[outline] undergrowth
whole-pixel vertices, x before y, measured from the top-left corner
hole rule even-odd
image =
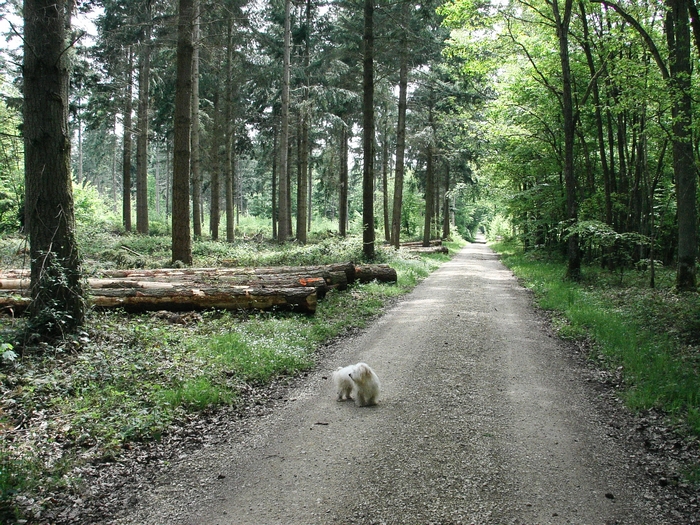
[[[526,253],[514,244],[499,243],[492,246],[502,255],[502,260],[535,294],[539,306],[552,312],[561,337],[581,340],[586,339],[592,343],[592,358],[610,369],[621,372],[625,388],[622,395],[630,408],[637,411],[655,408],[666,412],[682,431],[694,436],[700,436],[700,299],[697,294],[680,294],[673,291],[673,270],[658,269],[656,289],[649,288],[647,272],[629,271],[623,277],[595,267],[584,267],[582,280],[577,283],[565,280],[565,260],[539,249]]]
[[[117,311],[90,312],[85,333],[54,347],[22,348],[12,337],[21,330],[22,320],[0,318],[0,344],[12,344],[17,358],[0,364],[0,426],[5,430],[0,455],[0,517],[16,515],[14,505],[20,502],[26,517],[39,518],[44,505],[29,505],[27,501],[50,501],[50,494],[60,490],[71,490],[80,483],[70,473],[81,464],[114,460],[130,442],[159,439],[171,426],[195,413],[242,402],[242,394],[249,385],[264,385],[280,377],[293,376],[314,367],[316,349],[351,329],[363,327],[391,300],[406,293],[449,257],[445,255],[418,256],[386,249],[378,251],[378,261],[387,262],[398,271],[397,285],[372,283],[355,285],[346,291],[331,291],[318,305],[315,315],[309,316],[280,312],[236,312],[208,311],[192,316],[187,324],[169,324],[168,319],[156,314],[130,315]],[[362,259],[360,238],[341,239],[330,236],[313,244],[278,247],[250,242],[232,246],[200,242],[195,245],[195,266],[213,266],[215,262],[249,266],[319,264]],[[167,242],[163,238],[129,236],[115,241],[114,251],[128,253],[155,265]],[[447,244],[453,252],[465,244],[462,240]],[[104,253],[91,252],[93,262],[102,260]],[[117,243],[128,242],[130,251],[119,250]]]

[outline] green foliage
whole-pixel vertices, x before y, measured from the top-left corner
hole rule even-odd
[[[8,107],[4,100],[0,100],[0,233],[8,233],[17,232],[24,220],[23,214],[24,190],[23,155],[23,142],[19,130],[19,124],[21,120],[19,112],[12,108]],[[0,78],[0,88],[5,83]]]
[[[81,327],[86,309],[86,284],[79,268],[71,268],[71,262],[61,258],[54,252],[38,255],[44,263],[36,286],[37,292],[32,294],[32,307],[34,311],[26,324],[26,337],[32,339],[50,341],[56,338],[62,338],[74,332]]]
[[[501,244],[493,245],[502,255],[502,260],[535,292],[539,306],[553,312],[561,335],[578,340],[589,339],[594,343],[590,357],[602,365],[621,373],[626,388],[623,395],[628,405],[636,411],[659,407],[695,436],[700,436],[700,353],[696,348],[700,342],[700,300],[693,294],[681,296],[670,293],[673,278],[664,279],[668,289],[664,291],[644,289],[641,275],[631,272],[626,282],[612,281],[609,274],[602,270],[587,268],[583,285],[563,280],[566,268],[560,257],[552,258],[542,251],[525,254],[515,244]]]
[[[157,401],[167,406],[175,408],[180,407],[196,410],[202,410],[214,406],[231,404],[236,397],[236,393],[228,387],[214,383],[207,376],[201,376],[196,378],[186,380],[180,384],[158,392],[156,396]]]
[[[19,456],[8,450],[5,445],[4,440],[0,442],[0,521],[3,523],[10,523],[20,517],[13,501],[14,496],[32,488],[36,487],[36,481],[40,476],[40,465],[35,461],[29,458]]]

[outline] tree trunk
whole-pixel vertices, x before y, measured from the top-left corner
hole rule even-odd
[[[597,79],[595,78],[597,73],[590,44],[590,37],[585,6],[584,2],[580,0],[579,5],[581,13],[581,19],[583,31],[583,47],[593,84],[593,102],[595,109],[595,119],[599,151],[603,176],[604,191],[605,197],[605,215],[607,224],[612,226],[612,196],[610,180],[610,173],[607,158],[600,95],[600,91]]]
[[[578,208],[576,180],[574,164],[575,123],[573,106],[572,83],[568,44],[568,39],[573,0],[564,0],[564,12],[560,11],[559,0],[551,0],[558,38],[560,62],[562,70],[562,102],[564,137],[564,178],[566,194],[566,208],[568,221],[573,226],[577,219],[577,212]],[[568,279],[576,280],[580,279],[581,257],[578,235],[569,235],[567,250],[568,261],[566,274]]]
[[[429,247],[432,236],[432,222],[434,215],[434,162],[433,147],[432,143],[427,146],[426,157],[426,177],[425,200],[425,213],[424,222],[423,243],[423,247]],[[430,119],[432,124],[432,108],[430,108]]]
[[[123,200],[122,206],[123,220],[123,224],[126,232],[131,232],[132,228],[131,201],[131,183],[132,132],[133,81],[133,51],[131,46],[127,46],[128,63],[128,67],[124,99],[123,132],[123,147],[122,166],[123,188],[122,196]]]
[[[404,25],[402,34],[400,54],[399,89],[398,116],[396,143],[396,158],[392,218],[391,243],[397,250],[400,244],[400,237],[404,173],[405,144],[408,74],[408,52],[407,27],[410,14],[410,3],[405,2],[402,7],[402,21]]]
[[[445,161],[445,167],[446,171],[445,176],[445,191],[443,197],[443,227],[442,238],[447,239],[450,237],[451,233],[450,229],[451,225],[450,216],[450,201],[449,197],[450,187],[450,168],[449,161]]]
[[[271,208],[272,220],[272,235],[273,239],[278,239],[278,215],[277,196],[278,164],[277,166],[278,154],[278,135],[277,126],[273,124],[273,141],[272,170],[271,193],[271,198],[272,204]]]
[[[199,97],[199,45],[200,33],[199,14],[200,8],[198,0],[194,4],[193,38],[192,77],[192,101],[191,108],[192,112],[191,123],[191,168],[192,190],[192,207],[193,233],[196,238],[202,238],[202,176],[200,171],[201,163],[200,138]]]
[[[279,193],[278,240],[285,243],[291,235],[289,222],[290,212],[288,199],[290,194],[288,180],[289,118],[290,61],[291,43],[290,16],[290,6],[291,0],[285,0],[284,35],[283,64],[283,71],[281,101],[281,122],[279,146]]]
[[[374,138],[375,133],[374,124],[374,35],[373,26],[374,0],[364,0],[363,66],[363,182],[362,186],[363,194],[363,254],[366,260],[372,260],[375,255],[374,202]]]
[[[339,233],[342,237],[346,237],[347,233],[348,217],[348,188],[349,184],[348,161],[348,127],[344,122],[341,126],[340,137],[340,167],[339,174],[340,178],[339,185],[340,192],[339,199]]]
[[[191,151],[190,136],[192,112],[192,84],[193,34],[194,0],[179,0],[178,36],[177,47],[177,69],[175,103],[174,136],[173,191],[172,246],[172,260],[181,262],[187,265],[192,264],[192,247],[190,229],[190,217],[189,196]]]
[[[382,150],[382,187],[384,234],[386,243],[391,241],[391,230],[389,218],[388,176],[389,164],[389,132],[387,119],[383,119],[384,123]]]
[[[678,224],[678,265],[676,286],[679,291],[696,291],[697,231],[697,211],[696,207],[697,179],[693,150],[692,133],[692,113],[691,80],[692,67],[690,57],[690,33],[688,17],[688,0],[667,0],[668,7],[666,29],[670,52],[670,83],[673,100],[672,112],[673,118],[673,162],[676,185]]]
[[[25,221],[30,243],[31,271],[31,300],[29,308],[32,319],[32,330],[45,337],[57,337],[73,331],[84,323],[86,307],[81,264],[75,233],[74,207],[70,163],[70,133],[68,124],[70,56],[66,33],[70,26],[70,12],[74,3],[64,0],[25,0],[23,12],[24,22],[24,59],[23,63],[25,175]]]
[[[210,210],[210,233],[212,240],[216,241],[219,237],[220,209],[220,175],[221,163],[222,127],[220,113],[220,102],[219,89],[215,87],[213,95],[213,131],[211,155],[211,169],[210,192],[211,201]]]
[[[224,126],[225,134],[225,157],[224,174],[226,222],[226,238],[229,243],[234,241],[235,220],[234,213],[234,188],[233,184],[234,174],[233,172],[234,168],[235,128],[234,124],[235,118],[234,112],[233,55],[233,21],[231,20],[228,27],[226,71],[226,85],[225,118]]]
[[[311,0],[306,0],[305,22],[306,26],[304,54],[304,73],[305,77],[303,91],[302,104],[300,110],[300,121],[299,130],[300,134],[299,149],[299,174],[297,186],[297,219],[296,223],[297,239],[302,244],[307,243],[307,221],[309,214],[308,189],[310,176],[309,171],[309,123],[310,117],[309,98],[310,80],[309,76],[310,60],[310,38],[312,22]]]
[[[150,2],[146,2],[147,17],[145,35],[140,47],[139,68],[139,93],[138,116],[137,153],[136,207],[137,232],[143,234],[149,234],[148,191],[148,141],[149,107],[150,64],[151,42],[151,11]]]

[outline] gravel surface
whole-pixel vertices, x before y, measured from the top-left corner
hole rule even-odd
[[[139,485],[130,485],[121,510],[102,522],[121,525],[268,524],[578,524],[697,524],[697,501],[686,486],[685,492],[645,462],[644,441],[635,428],[639,420],[626,413],[576,349],[552,336],[545,318],[531,307],[531,297],[485,244],[471,244],[363,332],[326,350],[318,369],[281,393],[271,408],[261,408],[257,416],[201,427],[206,434],[198,448],[185,447],[171,462],[156,461]],[[336,402],[330,378],[332,369],[360,361],[369,363],[383,382],[379,406],[358,408],[351,402]]]

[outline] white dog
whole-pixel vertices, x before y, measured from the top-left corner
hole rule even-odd
[[[360,407],[365,406],[376,405],[378,399],[380,388],[380,382],[375,372],[365,363],[357,363],[357,364],[344,367],[339,367],[333,374],[333,378],[337,392],[337,400],[341,401],[354,398],[356,405]]]
[[[354,383],[349,375],[355,370],[355,365],[350,365],[345,367],[339,367],[333,372],[332,376],[337,392],[337,401],[352,400],[352,391],[354,387]]]

